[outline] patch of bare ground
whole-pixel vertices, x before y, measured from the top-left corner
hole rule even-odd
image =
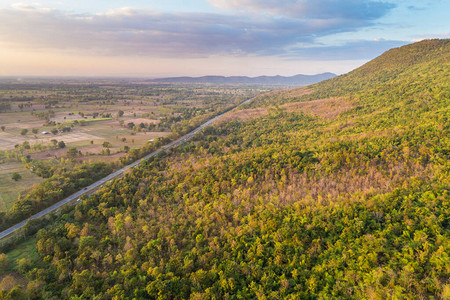
[[[320,117],[327,120],[334,119],[342,113],[351,109],[354,107],[350,100],[343,98],[328,98],[326,99],[321,99],[305,102],[301,102],[289,103],[282,106],[285,109],[289,111],[300,111]]]
[[[109,120],[101,121],[101,124],[106,126],[117,127],[121,127],[118,120],[111,119],[113,120]]]
[[[37,128],[42,127],[42,125],[44,121],[38,120],[32,120],[30,121],[23,121],[6,124],[8,128],[12,128],[27,129]]]
[[[253,109],[249,109],[232,111],[225,115],[221,118],[219,123],[226,122],[233,120],[247,121],[256,118],[264,116],[268,113],[268,109],[266,108],[257,108]]]
[[[63,113],[56,113],[55,117],[51,118],[51,120],[56,122],[59,123],[78,120],[79,121],[83,120],[85,121],[89,121],[89,119],[87,118],[81,117],[80,115],[76,114],[69,115],[69,114],[65,112]],[[40,122],[43,123],[43,121]]]
[[[310,88],[303,87],[301,88],[290,89],[286,91],[285,90],[286,96],[291,97],[297,97],[305,95],[311,94],[314,90]]]
[[[274,97],[293,98],[299,97],[301,96],[311,94],[314,90],[310,88],[302,87],[301,88],[297,88],[284,90],[280,90],[269,92],[261,96],[264,97],[271,97],[276,96]]]
[[[19,108],[19,106],[17,105],[12,105],[12,111],[19,111],[23,112],[37,110],[41,110],[45,109],[45,105],[43,104],[41,104],[33,103],[32,106],[28,107]]]
[[[38,160],[52,159],[56,157],[58,158],[67,156],[66,155],[66,151],[67,153],[68,148],[63,148],[59,149],[53,149],[39,152],[31,153],[29,154],[31,159],[40,159]]]
[[[147,124],[156,124],[160,123],[160,120],[153,120],[142,118],[137,118],[135,119],[131,119],[125,120],[126,123],[133,122],[131,123],[138,124],[142,123]]]
[[[355,106],[347,99],[343,98],[328,98],[326,99],[322,99],[305,102],[300,102],[288,103],[281,106],[284,109],[288,111],[301,111],[305,113],[317,116],[327,120],[334,119],[342,113],[349,110]],[[253,108],[255,109],[234,110],[224,116],[221,120],[221,122],[226,122],[232,120],[248,121],[249,120],[267,115],[269,108]]]
[[[98,137],[87,133],[82,132],[78,132],[72,131],[72,132],[56,135],[51,134],[43,135],[41,132],[36,135],[19,136],[14,136],[10,134],[0,132],[0,150],[4,150],[13,149],[16,144],[21,144],[26,141],[27,141],[31,144],[39,143],[44,144],[49,143],[52,139],[63,140],[66,144],[81,141],[89,140],[98,139]],[[33,138],[35,136],[38,138]]]
[[[126,153],[124,152],[118,152],[120,153],[116,153],[109,155],[93,155],[78,157],[76,159],[77,161],[82,162],[86,161],[87,162],[101,162],[101,161],[105,162],[118,161],[119,159],[120,158],[126,155]]]

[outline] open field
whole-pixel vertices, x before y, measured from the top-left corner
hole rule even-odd
[[[31,238],[26,240],[19,244],[13,249],[7,253],[8,266],[7,270],[12,271],[17,271],[17,261],[23,258],[27,258],[34,262],[38,261],[39,256],[35,245],[37,240],[35,236]]]
[[[39,134],[35,136],[37,137],[32,136],[28,137],[20,136],[15,135],[6,133],[0,133],[0,150],[5,150],[14,149],[16,144],[21,144],[26,141],[30,143],[30,145],[39,144],[45,144],[50,143],[51,140],[54,139],[61,141],[61,140],[68,144],[81,141],[87,141],[98,138],[97,136],[93,135],[80,131],[81,132],[73,132],[65,134],[57,135],[45,135]]]
[[[8,251],[6,255],[7,261],[7,265],[4,274],[0,273],[0,290],[6,290],[10,289],[19,283],[22,286],[26,287],[29,281],[26,277],[19,273],[18,261],[22,259],[26,259],[32,267],[38,267],[39,255],[36,248],[37,237],[33,237],[16,245],[12,250]]]
[[[0,211],[5,211],[10,208],[17,199],[20,192],[25,190],[35,184],[40,182],[44,180],[38,176],[34,174],[24,167],[21,163],[17,162],[8,162],[6,163],[0,163]],[[22,179],[15,181],[11,178],[14,171],[21,175]]]

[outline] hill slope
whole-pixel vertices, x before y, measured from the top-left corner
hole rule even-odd
[[[32,282],[24,293],[35,293],[41,297],[122,298],[180,299],[319,298],[446,298],[450,297],[449,274],[450,257],[449,136],[449,40],[422,42],[389,51],[373,61],[350,73],[307,88],[273,93],[261,97],[244,110],[233,112],[227,121],[215,127],[208,128],[191,143],[156,160],[152,160],[124,177],[106,186],[49,229],[38,233],[37,249],[40,256],[34,267],[22,270]]]
[[[304,75],[300,74],[293,76],[261,76],[257,77],[237,76],[229,76],[231,77],[220,76],[187,77],[176,77],[155,79],[149,80],[150,82],[167,83],[200,83],[223,84],[237,84],[282,85],[288,85],[301,86],[316,83],[336,76],[335,74],[327,72],[328,73],[324,73],[313,75]]]

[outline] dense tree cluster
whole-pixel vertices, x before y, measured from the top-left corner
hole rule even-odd
[[[68,161],[58,165],[53,165],[40,161],[30,161],[29,166],[34,172],[47,179],[41,183],[35,185],[25,197],[19,198],[7,212],[0,212],[0,230],[3,230],[38,212],[84,187],[111,173],[116,166],[112,163],[108,164],[102,162],[94,163],[84,163],[78,166],[73,162]]]

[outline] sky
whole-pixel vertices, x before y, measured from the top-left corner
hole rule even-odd
[[[331,72],[338,74],[346,73],[381,54],[388,49],[425,39],[450,37],[450,0],[230,0],[94,0],[28,1],[0,0],[0,76],[69,76],[148,77],[222,75],[242,75],[246,76],[312,74]]]

